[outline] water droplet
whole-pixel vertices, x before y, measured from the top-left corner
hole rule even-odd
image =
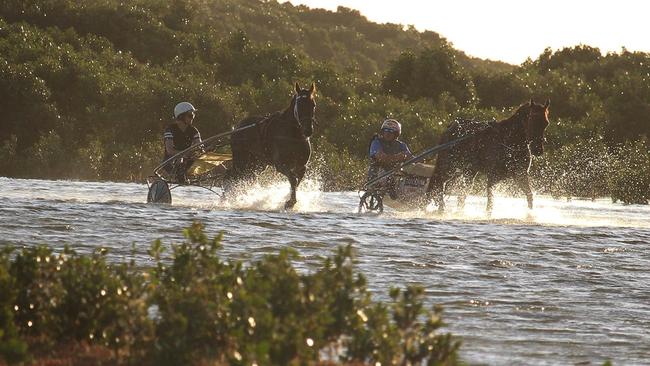
[[[309,338],[306,339],[306,344],[310,347],[311,347],[315,344],[314,343],[313,339]]]
[[[358,310],[357,311],[357,315],[361,318],[363,322],[367,322],[368,320],[368,319],[364,312],[362,312],[364,311],[360,309]]]
[[[36,261],[40,263],[41,262],[41,258],[39,256],[38,258],[37,256]]]
[[[243,360],[242,359],[242,357],[240,353],[236,351],[234,351],[233,355],[235,358],[236,359],[239,361]]]
[[[228,299],[232,299],[233,296],[231,292],[227,292],[227,295]]]
[[[105,296],[106,294],[106,292],[103,288],[100,293],[101,293],[101,296]]]
[[[27,323],[28,327],[32,327],[33,323],[32,321],[28,321]]]
[[[19,306],[17,305],[15,305],[14,308],[15,311],[18,311],[19,310]]]
[[[31,304],[30,302],[29,307],[30,309],[34,309],[34,304]]]
[[[256,325],[255,319],[253,317],[250,317],[249,316],[248,321],[250,325],[250,326],[254,328]]]

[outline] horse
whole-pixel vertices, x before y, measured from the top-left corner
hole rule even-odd
[[[434,171],[427,187],[427,196],[435,202],[440,213],[445,211],[444,195],[446,187],[450,181],[460,177],[458,204],[459,208],[463,208],[467,192],[478,173],[485,173],[487,177],[487,213],[491,214],[493,207],[493,186],[506,178],[513,178],[520,189],[525,193],[529,209],[533,210],[533,196],[530,184],[529,172],[532,160],[532,155],[539,156],[543,154],[545,140],[544,133],[549,123],[548,119],[550,99],[544,105],[536,103],[532,100],[519,106],[511,117],[501,121],[481,122],[465,120],[459,120],[452,122],[441,136],[441,143],[445,143],[464,136],[471,136],[438,155]]]
[[[314,83],[307,89],[301,89],[296,81],[295,92],[288,107],[284,110],[265,116],[250,116],[240,121],[231,137],[232,165],[227,178],[231,182],[261,173],[268,166],[272,166],[279,172],[288,178],[291,188],[290,197],[285,204],[285,209],[293,208],[297,201],[296,196],[296,190],[304,176],[311,153],[310,137],[313,133],[313,127],[315,115],[315,96],[316,88]],[[236,130],[244,127],[249,127],[237,132]]]

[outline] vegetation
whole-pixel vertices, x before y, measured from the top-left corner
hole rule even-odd
[[[228,129],[246,115],[268,113],[287,106],[294,81],[305,83],[315,81],[319,90],[315,144],[325,186],[333,189],[358,187],[368,140],[384,117],[395,117],[404,123],[404,139],[415,150],[434,145],[441,131],[454,117],[506,118],[516,106],[533,97],[539,101],[550,97],[552,126],[548,128],[549,154],[534,164],[541,191],[571,194],[592,183],[594,172],[561,180],[570,186],[549,178],[571,174],[578,161],[591,161],[598,169],[607,165],[599,182],[610,182],[586,193],[611,196],[629,203],[647,201],[649,176],[650,54],[625,51],[603,55],[598,48],[581,45],[556,51],[546,50],[537,58],[517,66],[467,57],[435,32],[417,32],[413,27],[369,22],[357,11],[341,7],[334,12],[263,0],[154,0],[30,1],[6,0],[0,6],[0,108],[5,111],[0,132],[0,176],[120,180],[142,180],[163,156],[160,137],[176,102],[188,99],[201,110],[196,122],[205,137]],[[586,149],[586,141],[598,141],[593,151]],[[335,151],[340,161],[330,158]],[[633,162],[627,154],[634,150]]]
[[[320,362],[355,364],[406,364],[452,365],[458,363],[459,341],[439,331],[443,325],[440,308],[426,309],[423,303],[423,288],[416,286],[390,290],[391,301],[387,303],[372,301],[364,276],[355,270],[353,251],[350,246],[342,247],[311,273],[298,273],[292,263],[299,256],[288,248],[248,264],[235,260],[223,261],[219,256],[221,236],[208,240],[201,224],[195,223],[185,230],[185,242],[171,246],[171,255],[163,256],[163,244],[157,240],[150,249],[152,268],[137,268],[134,263],[111,264],[105,260],[106,250],[100,249],[89,255],[81,255],[67,248],[58,253],[45,245],[20,250],[4,249],[0,254],[0,339],[0,360],[12,364],[31,359],[52,364],[66,363],[87,364],[148,364],[163,365],[196,364],[270,365],[313,364]],[[73,355],[57,355],[54,349],[71,349]]]

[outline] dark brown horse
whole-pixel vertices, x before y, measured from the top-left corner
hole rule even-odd
[[[296,190],[304,175],[311,153],[311,147],[309,139],[313,132],[313,126],[315,110],[315,86],[312,82],[310,89],[302,89],[296,82],[295,87],[295,93],[289,105],[284,111],[280,111],[265,117],[257,116],[248,117],[241,121],[235,128],[255,125],[235,133],[231,137],[233,167],[229,173],[229,179],[233,181],[259,174],[270,165],[287,177],[291,186],[290,198],[285,204],[285,208],[292,208],[296,202]]]
[[[507,178],[513,178],[526,195],[529,209],[533,209],[533,196],[528,172],[532,161],[531,154],[538,156],[544,152],[544,131],[549,124],[548,117],[550,100],[543,105],[536,103],[531,99],[530,103],[526,103],[520,106],[511,117],[501,121],[488,123],[462,120],[453,122],[442,135],[440,143],[448,142],[463,136],[476,135],[458,143],[448,150],[441,152],[438,156],[433,175],[426,192],[434,199],[440,212],[445,211],[444,196],[446,185],[454,179],[458,178],[460,192],[458,200],[459,207],[463,207],[467,188],[471,187],[477,174],[484,172],[487,176],[487,212],[491,213],[493,206],[493,185]]]

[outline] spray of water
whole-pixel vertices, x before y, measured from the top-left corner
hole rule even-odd
[[[277,178],[267,182],[256,181],[241,185],[218,201],[216,207],[228,209],[275,211],[282,210],[287,199],[289,198],[290,186],[286,179]],[[323,195],[321,188],[321,181],[313,178],[309,178],[302,181],[297,192],[297,202],[293,210],[299,212],[315,212],[327,210],[322,201]]]
[[[650,227],[650,220],[647,219],[650,209],[647,205],[625,205],[618,203],[612,203],[611,199],[607,198],[592,200],[571,200],[555,199],[549,196],[535,196],[535,206],[533,210],[528,210],[525,198],[518,196],[499,194],[495,196],[495,204],[491,215],[486,214],[486,200],[485,196],[472,195],[467,197],[464,208],[457,207],[456,202],[457,196],[447,196],[448,204],[445,213],[439,214],[435,205],[431,204],[424,209],[415,208],[407,211],[398,211],[387,209],[386,213],[402,219],[417,218],[427,218],[438,220],[482,221],[489,223],[508,224],[534,224],[554,226],[591,226]]]

